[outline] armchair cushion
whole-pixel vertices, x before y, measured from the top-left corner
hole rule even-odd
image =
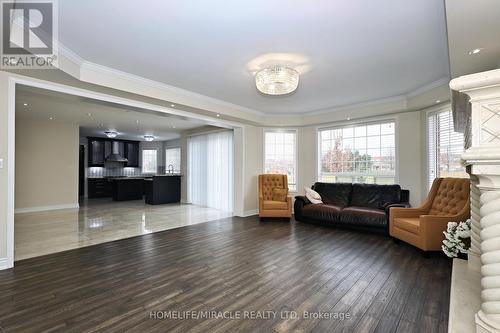
[[[432,203],[429,215],[444,215],[449,216],[456,215],[465,206],[469,199],[470,189],[469,182],[459,178],[443,178]]]
[[[287,201],[280,201],[264,200],[263,203],[263,208],[267,210],[286,210],[288,209],[288,205]]]
[[[273,188],[272,193],[272,199],[273,201],[277,201],[286,202],[286,200],[288,193],[288,189],[286,188]]]
[[[393,220],[394,226],[395,227],[406,231],[414,234],[418,234],[420,231],[420,218],[416,217],[417,218],[396,218]]]

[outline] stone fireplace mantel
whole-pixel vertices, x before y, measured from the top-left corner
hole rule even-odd
[[[471,326],[477,332],[500,332],[500,69],[460,77],[450,82],[455,130],[463,132],[465,137],[465,151],[461,157],[471,177],[471,215],[472,225],[471,246],[467,265],[455,259],[452,280],[452,288],[450,304],[449,332],[470,332]],[[480,280],[480,286],[476,285]]]

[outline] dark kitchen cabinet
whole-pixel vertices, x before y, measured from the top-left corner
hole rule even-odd
[[[112,195],[112,183],[108,179],[102,178],[89,178],[88,181],[88,197],[91,198],[96,198],[111,197]]]
[[[126,157],[128,161],[126,164],[127,167],[139,167],[139,142],[125,142],[125,159]]]
[[[91,167],[102,167],[104,166],[105,158],[105,142],[107,142],[103,139],[93,138],[89,138],[88,153],[88,166]]]

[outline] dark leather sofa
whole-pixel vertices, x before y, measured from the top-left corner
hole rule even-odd
[[[297,221],[327,225],[342,226],[379,232],[388,233],[388,215],[390,207],[410,207],[409,203],[409,191],[401,189],[399,185],[385,185],[363,184],[339,183],[327,183],[317,182],[311,188],[321,195],[323,204],[313,204],[304,196],[297,196],[294,204],[295,218]]]

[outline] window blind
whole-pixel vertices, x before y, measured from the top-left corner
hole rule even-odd
[[[468,177],[464,167],[462,166],[460,158],[464,148],[464,137],[462,133],[454,131],[452,114],[451,110],[447,110],[429,114],[427,123],[428,131],[428,184],[430,188],[434,179],[440,177],[457,177],[461,178]]]

